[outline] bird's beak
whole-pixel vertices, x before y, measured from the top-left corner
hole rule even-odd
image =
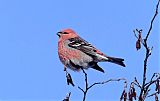
[[[62,32],[57,32],[57,36],[58,34],[59,38]]]

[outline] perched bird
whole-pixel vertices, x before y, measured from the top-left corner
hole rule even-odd
[[[75,71],[79,71],[81,69],[85,69],[92,68],[102,72],[104,72],[104,70],[100,67],[99,67],[97,63],[100,62],[109,62],[117,64],[122,66],[125,67],[125,64],[123,63],[124,59],[112,57],[108,56],[104,54],[98,50],[93,46],[89,43],[80,37],[76,32],[71,29],[66,29],[57,33],[58,37],[59,35],[58,46],[58,53],[60,60],[64,65],[64,66],[69,68]]]

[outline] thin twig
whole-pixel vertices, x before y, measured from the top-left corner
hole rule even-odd
[[[133,83],[140,88],[141,88],[141,86],[136,77],[135,76],[135,81]]]
[[[121,78],[117,79],[110,79],[106,81],[93,83],[92,85],[87,88],[89,89],[96,85],[104,84],[112,81],[116,81],[125,80],[126,82],[126,79],[124,78]]]
[[[154,21],[158,13],[158,9],[160,0],[158,0],[158,2],[156,6],[156,10],[154,15],[151,21],[149,29],[145,39],[146,42],[148,38],[150,33],[151,33],[152,28],[153,24]]]
[[[160,81],[160,77],[159,76],[156,80],[150,81],[151,82],[147,83],[146,88],[147,89],[154,83],[159,79]]]
[[[85,92],[82,88],[78,86],[79,89],[84,93]]]
[[[81,68],[83,72],[85,75],[85,90],[81,89],[83,88],[78,87],[79,89],[83,91],[83,96],[84,94],[83,98],[83,101],[85,101],[87,92],[88,90],[88,81],[87,74],[83,68]]]
[[[152,79],[156,76],[157,76],[157,79],[160,79],[160,74],[158,73],[154,73],[152,77],[151,76],[151,80],[147,83],[144,85],[146,86],[151,83],[152,83],[153,85],[154,81],[157,81]]]
[[[156,91],[156,92],[147,96],[148,97],[154,96],[154,95],[158,94],[158,91]]]

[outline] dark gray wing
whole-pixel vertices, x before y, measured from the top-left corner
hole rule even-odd
[[[83,39],[79,37],[74,37],[76,38],[71,38],[69,39],[70,43],[69,42],[68,46],[79,50],[87,54],[88,55],[92,56],[93,57],[94,56],[95,58],[96,54],[96,48],[94,47],[89,43]]]

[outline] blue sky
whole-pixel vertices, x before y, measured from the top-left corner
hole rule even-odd
[[[57,43],[58,39],[56,32],[60,31],[61,29],[70,28],[74,29],[80,36],[91,43],[107,55],[112,56],[121,57],[125,59],[126,68],[122,68],[116,65],[109,63],[98,63],[105,70],[104,74],[91,69],[87,71],[90,84],[95,82],[107,80],[111,78],[118,78],[125,77],[129,82],[133,80],[135,76],[136,76],[140,82],[142,78],[144,53],[144,48],[143,48],[137,52],[135,46],[136,39],[133,33],[133,29],[138,28],[142,28],[143,30],[142,36],[145,36],[148,30],[151,18],[152,18],[157,0],[152,1],[148,0],[133,0],[135,1],[127,0],[120,1],[114,0],[110,1],[102,0],[98,1],[88,0],[81,0],[77,1],[73,0],[9,0],[0,0],[0,62],[0,101],[58,101],[63,99],[68,92],[72,91],[71,101],[77,101],[82,99],[82,92],[76,86],[84,86],[83,74],[80,72],[74,72],[69,70],[74,80],[76,87],[67,86],[63,66],[59,60],[57,53]],[[96,86],[89,91],[87,97],[87,101],[94,101],[98,100],[105,101],[118,101],[123,89],[123,82],[112,82],[102,86]],[[159,15],[154,23],[154,27],[148,41],[150,46],[153,46],[153,52],[149,60],[147,77],[151,76],[155,72],[159,72],[159,67],[158,56],[160,56],[159,51],[159,33],[158,24]]]

